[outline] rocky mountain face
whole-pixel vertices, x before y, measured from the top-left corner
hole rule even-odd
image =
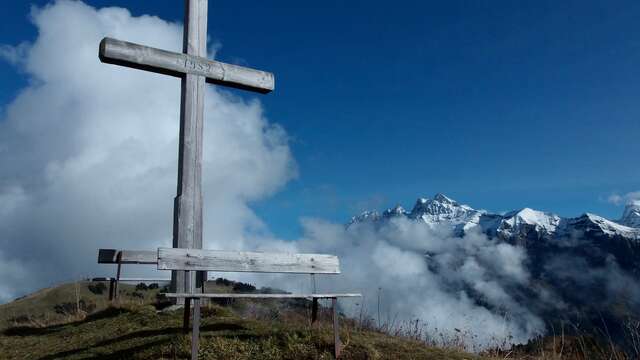
[[[559,322],[577,324],[583,329],[591,328],[601,332],[604,324],[612,335],[623,339],[627,319],[640,317],[640,202],[628,204],[619,220],[613,221],[589,212],[574,218],[566,218],[550,213],[526,208],[502,214],[494,214],[462,204],[439,193],[432,198],[419,198],[412,209],[408,211],[399,206],[381,212],[369,211],[352,218],[347,227],[367,223],[380,228],[400,216],[432,228],[441,227],[449,228],[455,236],[462,238],[470,231],[479,231],[487,236],[488,241],[504,242],[524,249],[526,254],[526,266],[532,278],[528,285],[511,289],[512,295],[528,308],[533,309],[551,326],[557,326]],[[478,297],[477,302],[484,301]]]

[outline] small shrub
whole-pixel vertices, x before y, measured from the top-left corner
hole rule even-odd
[[[233,282],[227,279],[223,278],[217,278],[215,281],[216,285],[226,286],[230,286],[234,283]]]
[[[149,287],[144,283],[141,283],[137,284],[135,289],[138,291],[145,291],[149,289]]]
[[[236,282],[233,286],[233,291],[238,292],[252,292],[256,290],[256,287],[248,283]]]
[[[135,298],[144,299],[144,294],[138,291],[135,291],[131,293],[131,296]]]
[[[233,312],[226,308],[212,304],[208,305],[201,308],[201,313],[203,317],[228,317],[233,316]]]
[[[98,283],[93,283],[88,285],[88,290],[94,294],[99,295],[103,294],[106,289],[107,289],[106,285],[102,282],[96,282]]]
[[[157,283],[153,283],[148,285],[148,289],[151,290],[157,289],[159,288],[159,284]]]
[[[72,302],[68,302],[54,305],[54,309],[55,313],[62,315],[67,315],[76,314],[79,310],[88,313],[92,312],[96,308],[96,304],[92,302],[86,302],[83,298],[78,303]]]

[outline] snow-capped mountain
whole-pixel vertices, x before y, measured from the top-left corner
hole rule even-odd
[[[573,218],[564,218],[552,213],[526,208],[501,214],[489,213],[463,204],[437,193],[433,198],[419,198],[410,212],[399,206],[381,212],[369,211],[352,218],[346,229],[358,234],[359,228],[371,226],[389,239],[397,228],[399,243],[405,244],[407,238],[402,229],[414,227],[399,226],[404,221],[414,221],[439,231],[418,233],[408,239],[416,246],[454,240],[440,228],[450,229],[462,244],[468,239],[470,245],[477,241],[478,237],[465,235],[478,231],[487,235],[487,247],[500,246],[506,243],[523,255],[522,259],[528,281],[524,283],[507,283],[503,291],[528,309],[537,313],[550,326],[548,331],[556,331],[558,324],[573,323],[579,324],[582,330],[599,331],[606,320],[607,331],[616,339],[624,339],[626,318],[640,314],[640,256],[640,202],[627,205],[621,218],[617,222],[589,213]],[[451,260],[456,254],[449,253],[440,254],[425,248],[425,260],[429,269],[435,273],[442,269],[442,259]],[[475,282],[463,290],[475,304],[486,306],[488,297],[475,289]],[[483,270],[473,275],[487,282],[501,281],[503,273],[489,274]],[[469,259],[459,263],[460,269],[481,259],[469,254]],[[463,251],[454,246],[441,251]],[[435,237],[426,241],[418,236]],[[490,310],[500,311],[499,307]],[[627,346],[620,340],[619,344]]]
[[[364,222],[381,223],[397,217],[403,217],[416,221],[422,221],[429,227],[444,226],[449,226],[456,234],[461,235],[473,228],[477,228],[490,236],[521,243],[539,239],[551,239],[571,237],[622,237],[627,239],[640,240],[640,203],[631,204],[627,206],[621,219],[617,221],[612,221],[596,215],[587,213],[575,218],[563,218],[555,214],[526,208],[509,212],[505,214],[494,214],[462,204],[440,193],[431,198],[419,198],[411,211],[407,211],[400,206],[388,209],[381,213],[374,211],[368,211],[352,218],[348,226]]]
[[[634,201],[626,205],[623,215],[619,222],[619,223],[628,227],[640,228],[640,201]]]

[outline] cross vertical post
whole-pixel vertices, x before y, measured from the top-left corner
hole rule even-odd
[[[182,77],[181,84],[180,130],[177,196],[174,201],[173,248],[202,248],[202,159],[205,76],[187,73]],[[208,0],[185,0],[185,14],[183,42],[183,52],[189,55],[206,58],[207,22]],[[199,272],[190,272],[190,276],[183,271],[172,271],[171,284],[172,291],[181,292],[194,292],[201,288],[207,273]]]

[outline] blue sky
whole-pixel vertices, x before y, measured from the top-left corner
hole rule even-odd
[[[282,125],[290,137],[300,176],[275,195],[252,205],[277,235],[291,239],[299,234],[298,218],[312,216],[342,222],[363,209],[381,209],[398,203],[410,208],[417,197],[442,192],[473,207],[501,211],[528,206],[573,217],[587,211],[617,219],[622,209],[605,201],[610,194],[640,190],[640,169],[638,165],[640,122],[640,1],[584,1],[476,2],[466,1],[414,2],[340,1],[304,2],[210,1],[209,32],[213,42],[222,43],[217,59],[275,72],[277,91],[261,98],[269,119]],[[13,45],[36,38],[35,28],[29,23],[29,1],[4,3],[0,18],[0,43]],[[122,6],[130,9],[134,15],[151,14],[167,20],[182,20],[182,1],[85,1],[92,6]],[[29,80],[8,64],[0,61],[0,106],[5,106]]]

